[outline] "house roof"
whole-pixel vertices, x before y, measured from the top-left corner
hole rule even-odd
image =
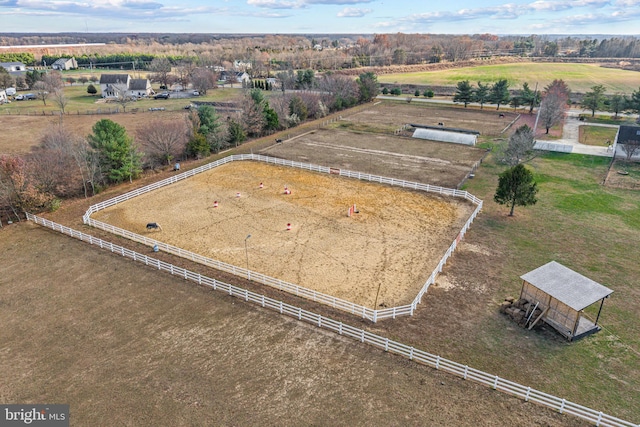
[[[59,58],[59,59],[55,61],[52,65],[65,65],[66,63],[66,62],[70,61],[70,58]]]
[[[554,261],[552,261],[540,267],[521,276],[522,279],[575,310],[579,311],[600,300],[610,295],[613,291],[606,287],[560,264]]]
[[[146,90],[148,86],[149,82],[148,79],[132,79],[129,84],[129,90]]]
[[[128,81],[130,77],[128,74],[102,74],[100,78],[100,84],[126,84]]]
[[[21,62],[0,62],[0,66],[7,67],[18,66],[25,67],[25,64]]]
[[[621,125],[619,131],[618,142],[623,144],[629,141],[640,141],[640,126],[633,126]]]

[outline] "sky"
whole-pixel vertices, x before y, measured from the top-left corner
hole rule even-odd
[[[69,32],[182,33],[325,34],[423,33],[446,34],[575,34],[640,35],[640,0],[560,0],[556,1],[488,0],[479,1],[383,0],[153,0],[0,0],[0,32],[27,32],[46,33]]]

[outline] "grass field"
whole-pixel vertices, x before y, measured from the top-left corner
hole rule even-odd
[[[484,83],[493,83],[501,79],[507,79],[512,89],[521,88],[523,83],[527,82],[533,91],[537,82],[540,90],[556,79],[561,79],[565,81],[573,92],[583,93],[589,91],[592,86],[600,84],[604,85],[608,94],[621,93],[629,94],[640,87],[640,76],[639,72],[600,67],[596,64],[554,63],[514,63],[512,64],[488,65],[426,72],[395,74],[384,74],[377,77],[381,83],[429,85],[442,86],[454,86],[461,81],[468,80],[475,86],[479,80]]]
[[[614,128],[610,127],[594,126],[584,125],[579,127],[579,140],[582,144],[598,146],[606,146],[612,144],[615,139],[618,129],[617,127]]]
[[[609,159],[579,155],[548,154],[529,162],[540,188],[537,205],[525,208],[517,207],[513,218],[507,216],[508,208],[492,202],[499,175],[505,168],[492,157],[487,158],[465,188],[485,201],[483,209],[436,283],[432,286],[413,317],[364,325],[367,329],[442,356],[637,423],[640,419],[640,324],[640,270],[636,247],[640,237],[640,195],[639,191],[602,185]],[[153,386],[169,384],[183,372],[196,383],[181,381],[156,400],[161,403],[168,399],[181,417],[188,402],[199,401],[205,387],[200,367],[209,366],[211,373],[223,368],[242,384],[253,377],[234,370],[234,365],[215,365],[209,347],[200,347],[199,335],[182,345],[170,341],[173,352],[164,353],[156,336],[178,321],[185,331],[199,326],[183,317],[198,311],[198,306],[184,306],[187,302],[201,304],[200,294],[187,294],[182,280],[177,294],[170,280],[167,293],[155,293],[151,302],[142,302],[134,292],[142,283],[119,263],[81,250],[70,259],[90,258],[90,264],[77,264],[80,272],[91,271],[91,288],[107,294],[66,289],[64,284],[75,284],[75,269],[67,277],[66,269],[77,265],[61,256],[45,257],[49,253],[62,254],[75,245],[43,233],[25,236],[23,245],[9,238],[0,240],[7,252],[17,255],[0,264],[2,287],[25,297],[3,301],[9,309],[1,311],[18,325],[33,318],[14,334],[4,336],[0,343],[9,343],[0,353],[5,372],[14,369],[26,376],[11,375],[1,395],[11,399],[48,396],[46,385],[51,384],[48,370],[33,372],[28,365],[16,366],[12,360],[41,360],[44,348],[19,343],[31,324],[39,332],[48,324],[40,313],[42,288],[52,293],[56,287],[42,287],[56,277],[62,293],[75,297],[53,316],[71,348],[78,348],[74,333],[93,338],[89,325],[103,325],[99,336],[124,338],[99,344],[110,368],[116,362],[118,374],[111,383],[116,394],[95,385],[112,369],[96,370],[105,363],[89,349],[80,348],[50,370],[70,374],[69,365],[84,366],[84,373],[55,391],[55,397],[75,389],[82,398],[89,392],[98,403],[111,396],[112,405],[130,410],[134,405],[125,396],[138,396],[149,412]],[[615,291],[606,302],[599,322],[604,331],[573,343],[568,343],[547,327],[525,332],[497,312],[499,304],[506,296],[519,296],[521,275],[553,259]],[[468,416],[461,410],[450,418],[434,419],[412,412],[404,424],[462,425],[504,425],[510,421],[492,416],[493,408],[478,419],[478,406],[490,407],[501,395],[493,393],[489,400],[470,400],[466,391],[460,391],[449,402],[465,402]],[[349,391],[350,400],[369,402],[368,408],[376,408],[381,394],[394,396],[403,406],[417,391],[415,382],[406,387],[411,393],[388,392],[389,383],[373,392],[364,388]],[[81,216],[92,200],[67,203],[49,218],[81,228]],[[279,403],[265,404],[270,388],[262,396],[251,389],[262,386],[259,380],[237,392],[220,382],[220,392],[231,401],[246,394],[277,411]],[[262,352],[244,355],[245,366],[263,366],[264,358],[275,353],[267,341]],[[130,327],[126,313],[142,321],[138,308],[144,306],[152,321],[140,328]],[[116,349],[128,349],[129,344],[142,340],[156,350],[145,354],[139,347],[120,357]],[[139,375],[139,360],[153,360],[158,368],[146,376]],[[220,321],[230,325],[240,322],[249,332],[254,330],[244,316],[228,317]],[[188,364],[183,357],[173,358],[191,348],[200,356],[199,363]],[[363,327],[363,323],[347,315],[324,310],[329,316]],[[78,329],[69,313],[95,314]],[[533,417],[543,409],[520,402],[515,406]],[[235,347],[246,350],[255,337],[239,330],[235,332],[246,341]],[[336,356],[323,352],[325,367],[344,357],[345,351]],[[380,365],[384,371],[405,373],[402,360],[398,365]],[[293,348],[307,348],[307,334],[302,334]],[[12,286],[28,279],[36,288],[26,293],[23,286]],[[110,312],[100,310],[111,298],[119,297]],[[294,396],[313,394],[313,388],[297,388]],[[109,329],[112,312],[125,318]],[[425,394],[424,405],[439,397],[439,392]],[[292,367],[303,356],[285,355]],[[527,420],[522,423],[547,425],[555,422]],[[626,177],[638,177],[638,168],[633,166]],[[300,306],[305,302],[282,296],[284,300]],[[334,392],[335,402],[342,403],[345,395]],[[155,273],[144,271],[153,283],[158,283]],[[126,184],[109,196],[133,188]],[[331,376],[333,371],[315,368],[320,373]],[[597,308],[590,308],[586,313],[595,318]],[[564,417],[558,424],[569,424],[572,420]],[[445,406],[445,413],[460,406]],[[339,403],[336,410],[326,416],[342,412]],[[375,422],[391,425],[386,418]],[[302,375],[308,385],[315,381]],[[35,379],[33,386],[22,378]],[[376,173],[374,162],[368,172]],[[82,405],[84,414],[91,409]]]
[[[152,107],[163,107],[169,110],[177,110],[182,109],[192,101],[228,101],[242,96],[240,88],[219,88],[210,90],[203,96],[183,98],[156,99],[148,98],[128,103],[126,107],[127,112],[132,109],[145,110]],[[118,108],[123,111],[122,106],[115,102],[105,103],[100,94],[100,88],[98,84],[94,85],[98,90],[98,94],[92,95],[87,93],[87,85],[75,84],[63,86],[63,92],[69,102],[64,111],[70,114],[75,114],[79,111],[84,113],[88,110],[94,111],[98,109]],[[60,109],[51,95],[46,101],[46,106],[41,99],[25,101],[14,101],[9,104],[0,105],[0,115],[7,114],[46,114],[59,113]],[[19,93],[35,93],[32,91],[23,91]],[[156,92],[162,92],[156,86]]]
[[[581,422],[435,370],[374,349],[307,324],[197,286],[39,226],[22,224],[0,229],[0,324],[0,398],[3,403],[50,402],[70,404],[71,426],[353,426],[368,425],[401,426],[464,426],[517,424],[556,427],[579,427]]]

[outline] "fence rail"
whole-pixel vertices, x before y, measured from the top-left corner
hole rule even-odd
[[[342,169],[338,170],[327,167],[255,154],[242,154],[229,156],[192,170],[187,171],[94,205],[90,206],[83,217],[84,223],[149,246],[156,246],[162,250],[229,273],[333,307],[375,322],[382,319],[390,318],[394,319],[399,316],[412,315],[429,287],[433,284],[475,218],[482,208],[482,200],[465,191],[351,171]],[[476,205],[476,208],[448,249],[411,304],[376,310],[271,277],[256,272],[202,256],[186,250],[118,228],[91,218],[91,214],[138,196],[234,161],[245,161],[248,160],[259,161],[277,165],[302,169],[322,173],[337,173],[341,176],[433,193],[453,197],[463,198]]]
[[[182,278],[258,305],[316,326],[370,345],[379,349],[405,357],[411,360],[480,384],[490,387],[495,390],[544,406],[565,414],[569,414],[603,427],[640,427],[640,425],[632,423],[537,390],[441,357],[416,348],[303,309],[199,274],[150,257],[36,216],[27,213],[27,219],[44,226],[146,265]]]

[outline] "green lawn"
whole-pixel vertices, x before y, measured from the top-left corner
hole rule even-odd
[[[615,139],[618,128],[605,127],[601,126],[594,126],[584,125],[579,127],[579,140],[582,144],[598,146],[606,146],[612,144]]]
[[[526,166],[534,172],[539,189],[538,204],[528,207],[516,207],[514,218],[506,217],[507,207],[497,205],[493,200],[498,174],[505,169],[490,158],[482,164],[474,180],[469,180],[466,189],[486,201],[482,212],[470,232],[479,234],[479,241],[485,239],[495,241],[501,251],[499,276],[496,280],[495,296],[519,295],[521,282],[515,278],[554,259],[612,289],[615,293],[605,302],[600,322],[604,329],[595,335],[571,344],[550,340],[548,336],[523,332],[515,334],[519,338],[514,343],[514,334],[500,322],[485,322],[486,331],[476,348],[468,349],[468,357],[483,366],[492,366],[497,363],[496,370],[513,370],[512,378],[528,380],[531,371],[546,372],[543,379],[531,379],[532,384],[543,382],[545,392],[568,398],[594,408],[600,408],[625,419],[636,422],[640,419],[640,337],[639,283],[640,265],[636,248],[640,237],[640,192],[603,187],[601,183],[611,159],[583,155],[551,153],[534,160]],[[586,309],[587,316],[596,319],[598,305]],[[520,363],[518,359],[526,346],[534,347]]]
[[[208,91],[206,95],[192,98],[144,99],[126,104],[127,111],[136,108],[143,110],[153,107],[163,107],[168,110],[179,110],[193,102],[214,102],[229,101],[241,97],[241,89],[237,88],[219,88]],[[123,108],[115,102],[103,103],[99,91],[99,85],[94,85],[98,90],[98,94],[92,95],[87,93],[88,84],[64,85],[63,92],[68,100],[68,104],[65,109],[68,113],[82,112],[87,110],[110,109]],[[46,101],[46,106],[42,100],[16,101],[0,106],[0,113],[15,114],[48,114],[58,112],[60,108],[51,95]],[[154,91],[159,92],[159,88],[155,87]],[[29,93],[29,91],[23,91],[19,93]]]
[[[511,88],[520,88],[526,81],[533,90],[537,82],[539,88],[543,88],[555,79],[563,79],[574,92],[586,92],[593,86],[600,84],[604,85],[608,94],[623,93],[629,94],[640,87],[640,78],[638,72],[600,67],[595,64],[536,63],[513,63],[497,65],[485,65],[474,67],[454,68],[445,70],[413,73],[391,74],[385,74],[378,76],[378,80],[382,83],[412,84],[444,86],[454,86],[460,81],[468,80],[475,86],[479,80],[484,83],[493,83],[501,79],[507,79]]]

